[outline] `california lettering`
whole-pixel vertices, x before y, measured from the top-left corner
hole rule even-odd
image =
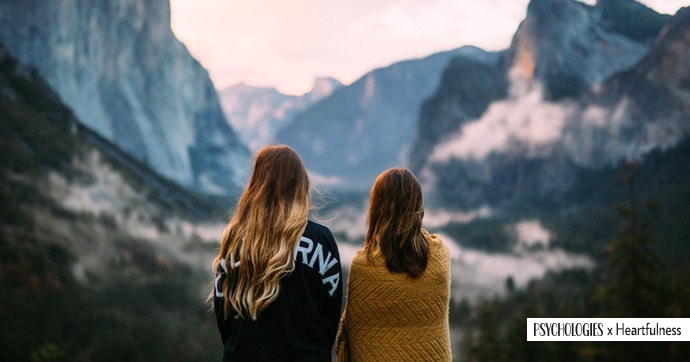
[[[340,275],[340,271],[330,276],[326,277],[325,274],[338,264],[338,260],[329,252],[324,256],[324,250],[322,245],[308,238],[303,236],[300,239],[294,251],[294,259],[313,269],[318,271],[321,276],[323,276],[322,283],[330,286],[329,295],[333,296],[338,286]]]

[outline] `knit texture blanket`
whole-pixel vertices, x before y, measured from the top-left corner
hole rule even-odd
[[[368,260],[364,248],[358,251],[352,262],[349,273],[346,306],[343,314],[337,338],[338,361],[452,361],[449,334],[450,261],[448,248],[437,235],[430,235],[427,231],[422,230],[429,243],[428,265],[424,273],[414,280],[404,273],[390,273],[386,267],[384,258],[379,252],[375,252],[372,262]]]

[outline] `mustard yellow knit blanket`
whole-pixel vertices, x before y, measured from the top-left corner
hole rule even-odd
[[[452,361],[449,334],[450,261],[448,248],[437,235],[431,235],[423,229],[425,236],[429,242],[429,257],[427,267],[424,273],[414,280],[404,273],[390,273],[381,254],[376,252],[372,261],[368,261],[365,250],[359,250],[353,260],[349,272],[346,307],[341,319],[340,329],[337,338],[338,361]]]

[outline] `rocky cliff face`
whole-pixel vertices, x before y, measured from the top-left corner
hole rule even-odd
[[[243,84],[235,85],[222,90],[219,93],[222,108],[232,126],[240,136],[244,143],[248,145],[250,149],[255,150],[274,141],[276,134],[291,121],[296,114],[329,95],[342,86],[340,82],[332,78],[318,78],[314,83],[311,91],[301,96],[286,95],[273,88],[254,87]]]
[[[19,2],[0,1],[0,41],[23,63],[33,66],[82,122],[164,175],[188,187],[207,192],[221,192],[235,186],[244,178],[248,153],[224,118],[215,90],[206,71],[174,36],[170,28],[170,9],[168,1],[138,1],[134,0],[85,2],[69,0],[49,1],[28,0]]]
[[[449,67],[437,92],[425,105],[420,116],[419,131],[415,146],[424,157],[411,164],[421,177],[431,197],[443,203],[473,207],[486,203],[494,205],[530,195],[555,199],[571,186],[576,169],[601,167],[627,160],[641,160],[651,150],[672,147],[690,130],[686,117],[689,101],[687,80],[688,58],[688,21],[686,8],[670,20],[633,1],[601,1],[594,7],[570,0],[532,0],[525,20],[518,29],[510,48],[495,66],[485,66],[482,85],[493,84],[494,90],[477,102],[476,95],[462,90],[473,88],[477,81],[462,72]],[[641,29],[626,27],[619,14],[632,16]],[[656,29],[656,41],[648,35]]]
[[[685,8],[672,17],[660,32],[650,49],[637,65],[611,77],[598,88],[582,99],[583,104],[573,116],[582,121],[568,127],[564,144],[567,151],[578,164],[593,166],[614,162],[621,159],[640,159],[651,150],[658,148],[664,149],[674,145],[690,130],[687,114],[690,109],[690,34],[690,8]],[[592,140],[597,138],[601,139],[587,147],[576,144],[575,140]]]
[[[431,95],[438,85],[442,71],[452,57],[461,54],[484,54],[477,48],[466,47],[456,50],[435,54],[426,58],[400,62],[368,73],[350,85],[340,89],[296,116],[292,122],[278,134],[277,141],[293,146],[302,156],[306,165],[312,172],[317,183],[329,183],[337,187],[366,189],[370,187],[376,175],[386,167],[405,164],[415,135],[415,124],[422,101]]]
[[[529,4],[526,17],[517,30],[506,56],[506,60],[510,69],[511,77],[528,82],[537,81],[543,84],[545,99],[556,100],[570,96],[576,96],[587,89],[602,82],[615,73],[633,66],[648,50],[649,40],[630,37],[618,31],[616,19],[605,21],[611,17],[603,14],[614,13],[615,5],[609,5],[604,12],[602,8],[593,7],[571,0],[532,0]],[[602,2],[607,5],[612,2]],[[658,33],[660,26],[654,33]]]
[[[416,139],[409,157],[409,166],[416,171],[426,162],[435,145],[439,143],[444,137],[455,132],[465,122],[476,119],[482,115],[492,102],[506,98],[508,94],[508,81],[501,53],[485,53],[483,57],[460,55],[454,58],[448,65],[443,73],[440,86],[435,94],[423,103],[420,112]]]

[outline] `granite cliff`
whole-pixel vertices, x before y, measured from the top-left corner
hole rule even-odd
[[[170,3],[166,0],[144,1],[131,0],[87,1],[64,0],[50,1],[0,1],[0,40],[19,61],[35,68],[80,121],[165,176],[185,186],[199,191],[217,193],[236,187],[245,178],[248,152],[224,118],[216,92],[207,72],[189,53],[184,45],[177,40],[170,29]]]

